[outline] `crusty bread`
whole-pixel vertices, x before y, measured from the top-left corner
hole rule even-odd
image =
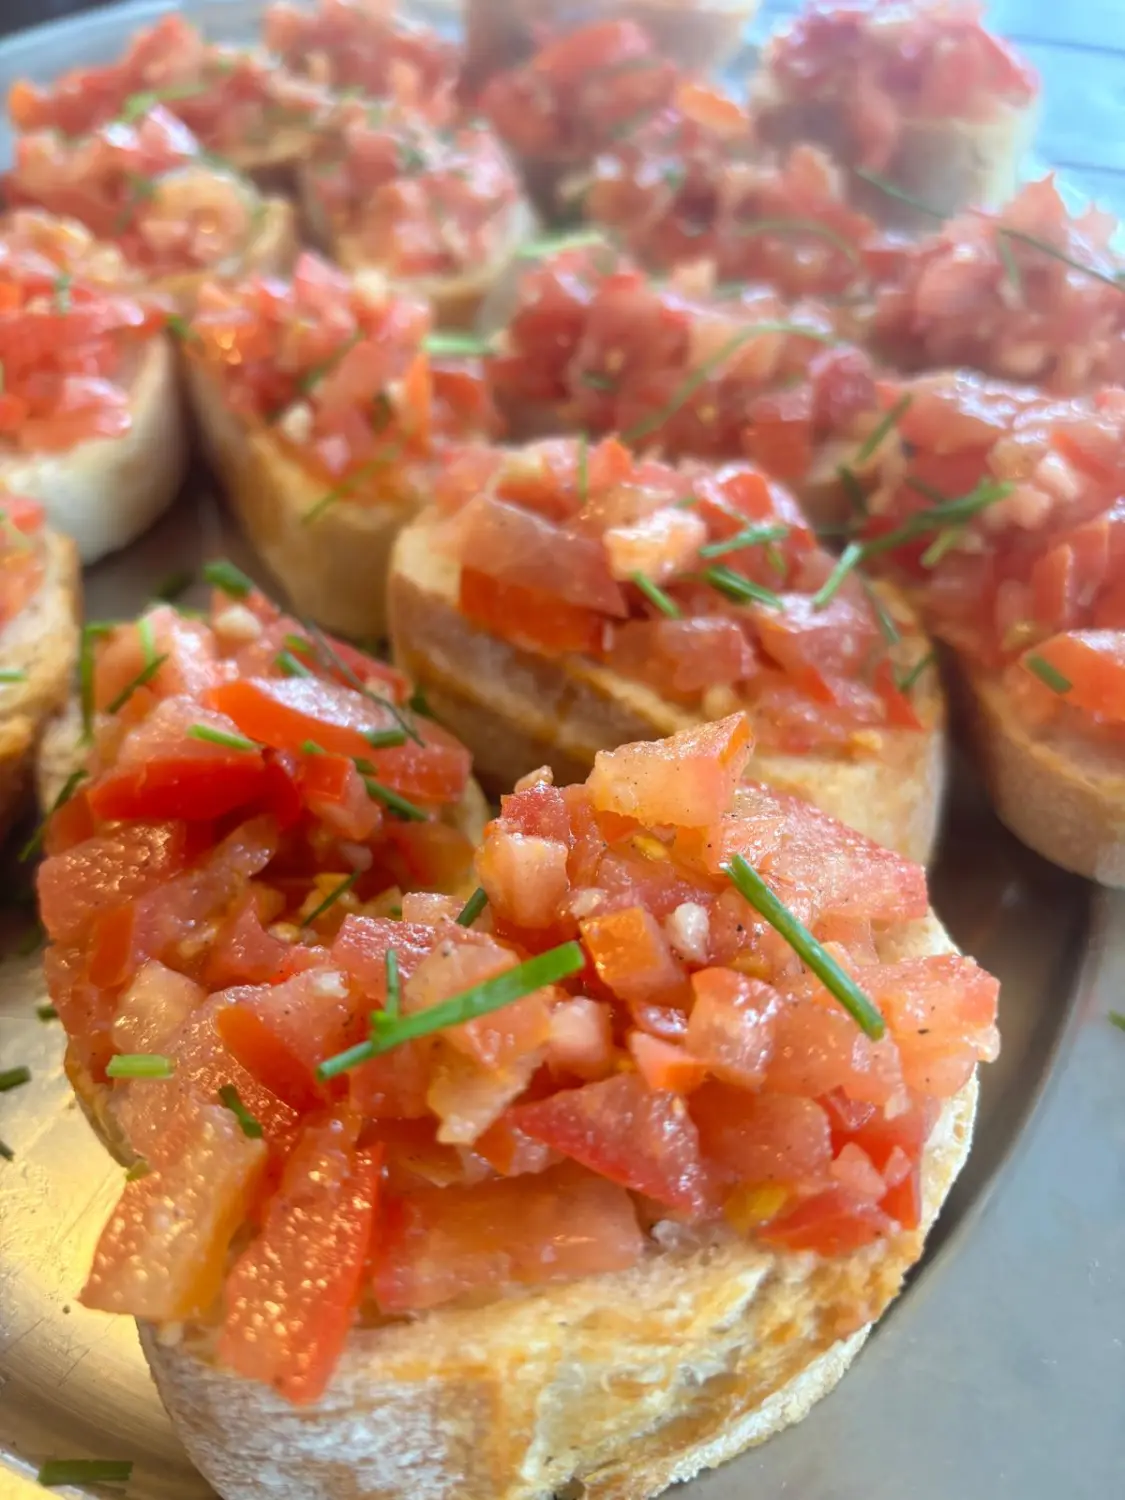
[[[235,279],[251,274],[282,275],[288,272],[296,259],[299,247],[297,216],[292,204],[280,197],[266,197],[262,201],[259,223],[250,242],[240,254],[215,267],[196,271],[187,271],[160,278],[153,283],[154,289],[172,295],[183,312],[191,312],[201,286],[209,282]]]
[[[81,576],[76,548],[71,539],[49,531],[45,538],[45,572],[41,589],[22,611],[0,631],[0,668],[27,674],[18,682],[0,683],[0,836],[20,809],[30,785],[36,751],[46,722],[58,709],[69,693],[78,651],[78,627],[81,614]]]
[[[1120,753],[1093,745],[1088,739],[1065,731],[1032,732],[1009,705],[1001,680],[961,668],[966,717],[975,755],[998,816],[1019,839],[1053,863],[1109,887],[1125,887],[1125,761]]]
[[[545,1500],[564,1492],[592,1500],[643,1500],[730,1458],[801,1418],[840,1378],[922,1251],[923,1231],[908,1232],[840,1258],[772,1253],[722,1231],[702,1242],[666,1224],[643,1263],[629,1271],[514,1294],[482,1307],[449,1307],[355,1331],[327,1394],[313,1407],[293,1408],[266,1386],[223,1372],[212,1363],[213,1337],[206,1329],[141,1330],[141,1341],[164,1402],[191,1457],[224,1500]],[[977,1093],[975,1078],[944,1108],[924,1160],[924,1221],[930,1227],[968,1153]],[[906,925],[881,944],[884,959],[948,951],[953,947],[935,917]]]
[[[520,649],[467,622],[457,608],[458,564],[435,545],[423,517],[402,532],[393,552],[389,589],[390,623],[396,661],[424,690],[432,711],[473,751],[475,771],[488,789],[505,788],[541,764],[552,765],[558,784],[585,780],[598,749],[672,734],[699,721],[700,714],[664,699],[658,693],[577,655],[556,661]],[[776,787],[803,797],[882,844],[925,863],[935,842],[945,779],[944,704],[937,673],[928,667],[915,688],[914,701],[925,730],[883,730],[853,758],[758,753],[751,761],[751,775]],[[911,611],[886,585],[876,585],[909,629],[921,632]]]
[[[187,449],[175,357],[168,337],[153,338],[144,345],[129,383],[132,424],[122,437],[93,439],[67,451],[35,454],[0,453],[0,487],[36,499],[45,507],[49,526],[75,539],[82,562],[88,564],[126,545],[149,528],[175,497],[186,469]]]
[[[507,272],[519,250],[536,233],[536,219],[529,203],[522,196],[514,204],[504,227],[502,241],[491,259],[458,275],[403,279],[387,278],[388,285],[399,290],[416,294],[431,303],[435,325],[447,329],[471,329],[476,323],[483,304],[494,286]],[[301,213],[307,235],[315,245],[351,274],[380,273],[380,268],[371,262],[355,234],[333,235],[314,193],[309,189],[308,168],[298,171],[298,188]]]
[[[188,351],[188,387],[207,457],[222,482],[228,502],[252,546],[286,592],[296,611],[338,634],[366,640],[383,636],[386,628],[386,581],[393,538],[421,503],[421,496],[395,465],[387,466],[385,495],[360,502],[345,497],[329,505],[312,521],[304,519],[332,488],[331,482],[310,472],[287,453],[273,433],[230,410],[211,371]],[[370,496],[379,479],[370,477],[362,486]]]

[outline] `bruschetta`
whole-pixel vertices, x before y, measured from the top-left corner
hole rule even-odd
[[[514,305],[488,362],[490,385],[510,437],[520,438],[555,432],[620,433],[631,446],[677,456],[734,459],[747,456],[781,480],[801,485],[814,473],[817,490],[832,482],[835,468],[814,469],[815,456],[875,405],[872,361],[851,339],[859,327],[850,308],[812,299],[788,300],[765,286],[717,286],[710,265],[684,266],[667,283],[650,278],[624,256],[603,245],[566,247],[529,266],[515,286]]]
[[[188,128],[157,103],[128,123],[117,121],[73,141],[52,130],[25,135],[17,140],[14,166],[3,178],[4,193],[13,205],[34,206],[77,219],[99,237],[119,246],[127,261],[144,272],[149,285],[188,305],[202,281],[217,276],[235,276],[253,271],[281,273],[290,266],[297,247],[293,206],[279,198],[263,197],[249,179],[204,153]]]
[[[123,547],[149,527],[174,499],[186,466],[186,445],[174,353],[166,331],[168,312],[164,302],[138,286],[116,249],[95,242],[81,226],[40,213],[19,211],[0,219],[0,371],[0,487],[42,503],[51,527],[74,540],[84,563]]]
[[[1125,527],[1125,391],[1115,387],[1074,401],[1053,400],[1035,391],[960,373],[925,377],[882,392],[886,411],[861,540],[849,552],[858,563],[890,570],[915,601],[933,632],[952,647],[960,663],[975,754],[1000,817],[1023,841],[1054,862],[1108,885],[1125,886],[1125,592],[1122,581]]]
[[[479,895],[470,902],[406,894],[397,919],[352,890],[327,908],[305,865],[277,854],[276,820],[249,802],[221,842],[197,821],[97,820],[120,771],[107,765],[51,820],[39,879],[52,991],[76,1056],[135,1166],[96,1248],[83,1302],[134,1317],[164,1402],[194,1462],[226,1500],[380,1494],[388,1500],[530,1500],[580,1485],[590,1497],[651,1497],[798,1420],[840,1377],[900,1285],[969,1150],[978,1063],[996,1056],[997,981],[955,950],[928,908],[924,872],[796,800],[741,781],[751,738],[739,714],[698,731],[601,755],[585,785],[558,788],[544,772],[507,797],[478,854]],[[113,949],[114,990],[100,986],[123,896],[132,902],[128,959]],[[211,909],[223,888],[223,916],[178,945],[188,904]],[[150,735],[173,696],[124,737]]]
[[[1113,244],[1119,222],[1093,205],[1077,216],[1068,211],[1051,176],[1028,184],[997,213],[974,211],[953,220],[920,239],[885,251],[871,335],[879,354],[902,370],[971,368],[1002,379],[1025,382],[1061,396],[1125,381],[1125,261]]]
[[[464,7],[467,51],[461,87],[468,98],[475,99],[491,75],[522,63],[552,39],[599,20],[620,19],[636,22],[650,35],[660,53],[688,71],[706,71],[727,61],[743,44],[747,27],[757,11],[757,0],[467,0]]]
[[[29,133],[55,129],[67,136],[84,136],[112,123],[129,123],[159,103],[189,128],[206,151],[222,157],[238,170],[265,176],[294,165],[306,151],[319,121],[332,102],[328,90],[281,67],[262,49],[237,48],[208,41],[181,13],[172,13],[136,33],[123,56],[108,65],[72,70],[46,89],[22,79],[12,86],[7,102],[15,128]]]
[[[308,252],[300,257],[291,279],[252,278],[233,286],[205,285],[184,340],[188,385],[206,453],[224,485],[226,497],[249,540],[300,612],[333,630],[360,639],[376,639],[385,633],[385,579],[393,536],[422,503],[440,451],[449,440],[488,433],[494,422],[478,356],[444,355],[448,340],[432,341],[429,306],[415,298],[392,293],[381,276],[354,279]]]
[[[1006,201],[1016,188],[1018,167],[1034,133],[1039,83],[1030,66],[1010,47],[986,29],[978,0],[810,0],[797,18],[771,37],[750,90],[757,139],[783,149],[799,142],[818,142],[853,172],[854,201],[889,225],[930,228],[934,209],[942,216]]]
[[[392,556],[389,596],[395,658],[420,684],[435,714],[467,743],[486,786],[506,785],[546,762],[565,780],[587,773],[597,753],[640,736],[669,734],[741,708],[749,712],[757,742],[753,775],[805,797],[876,840],[922,861],[931,854],[940,810],[944,773],[943,703],[928,645],[915,618],[899,597],[867,593],[855,576],[838,583],[837,560],[822,550],[790,493],[743,463],[715,469],[637,460],[614,438],[593,446],[562,438],[523,450],[471,449],[450,462],[434,486],[435,504],[401,533]]]
[[[391,286],[412,291],[431,302],[438,325],[463,328],[473,326],[483,301],[532,232],[534,220],[517,172],[492,129],[481,120],[458,123],[450,118],[439,128],[419,109],[352,98],[341,102],[299,172],[302,209],[313,240],[347,271],[372,270],[383,274]]]
[[[73,541],[47,529],[43,508],[34,501],[0,489],[0,834],[5,833],[21,810],[30,787],[36,752],[46,723],[58,711],[69,692],[78,651],[78,620],[81,610],[80,568]]]

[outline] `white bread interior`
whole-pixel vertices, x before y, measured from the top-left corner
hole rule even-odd
[[[554,660],[517,648],[468,622],[458,611],[458,564],[436,546],[424,516],[401,532],[392,556],[389,598],[391,637],[397,662],[423,689],[433,712],[472,750],[476,772],[488,789],[505,788],[541,764],[552,765],[558,785],[586,779],[598,749],[672,734],[700,721],[701,713],[666,700],[659,693],[578,655]],[[881,844],[922,863],[930,858],[936,838],[945,782],[946,758],[944,702],[937,671],[930,667],[914,687],[913,702],[925,729],[880,731],[872,745],[851,756],[754,754],[748,771],[755,778],[806,799]],[[916,620],[906,603],[886,585],[877,584],[879,592],[894,603],[896,616]]]
[[[219,1370],[212,1361],[213,1334],[205,1329],[141,1329],[141,1341],[165,1405],[193,1461],[225,1500],[549,1500],[558,1493],[593,1500],[644,1500],[723,1462],[801,1418],[838,1381],[921,1252],[924,1231],[907,1232],[840,1258],[771,1252],[721,1230],[702,1244],[669,1224],[640,1265],[629,1271],[518,1292],[484,1306],[448,1307],[354,1331],[329,1390],[316,1405],[295,1409],[268,1387]],[[943,1110],[924,1159],[924,1221],[928,1230],[967,1156],[977,1097],[975,1076]],[[902,927],[880,945],[886,960],[952,950],[948,937],[933,916]]]
[[[132,424],[122,437],[93,439],[63,452],[21,454],[0,451],[0,487],[39,501],[45,508],[49,526],[75,539],[82,562],[87,565],[127,545],[151,526],[173,500],[182,482],[187,462],[187,442],[174,352],[168,336],[152,337],[141,349],[129,386]]]

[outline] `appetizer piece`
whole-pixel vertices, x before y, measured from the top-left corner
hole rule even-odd
[[[438,323],[448,326],[471,326],[483,300],[532,229],[533,221],[517,174],[493,131],[482,121],[436,126],[418,109],[344,100],[298,175],[304,212],[316,242],[347,270],[379,270],[393,286],[407,288],[432,302]]]
[[[518,283],[515,309],[488,364],[491,389],[511,435],[528,438],[552,431],[619,432],[632,447],[651,447],[675,457],[750,458],[787,483],[803,484],[821,446],[850,431],[855,420],[874,406],[873,368],[867,354],[845,341],[857,326],[849,310],[810,300],[788,302],[766,287],[716,288],[708,266],[684,267],[667,283],[656,282],[604,246],[575,246],[533,265]]]
[[[804,141],[818,142],[855,173],[855,201],[888,224],[928,227],[928,214],[908,201],[914,196],[945,217],[973,205],[1002,203],[1014,192],[1020,160],[1033,137],[1039,79],[1022,58],[985,28],[978,0],[843,0],[842,4],[811,0],[799,16],[771,38],[750,93],[758,140],[782,148]]]
[[[321,0],[312,11],[282,2],[266,7],[262,31],[266,45],[291,72],[338,91],[353,90],[377,99],[387,97],[411,100],[419,106],[445,111],[455,86],[460,62],[460,48],[431,29],[404,21],[393,0]]]
[[[798,145],[778,161],[751,152],[739,109],[695,84],[679,88],[676,108],[666,110],[598,158],[588,176],[583,202],[584,217],[608,231],[648,268],[668,273],[683,264],[708,260],[721,282],[763,282],[790,296],[845,296],[860,301],[869,294],[870,280],[864,253],[882,245],[874,221],[849,206],[842,172],[821,149]]]
[[[39,213],[19,211],[0,219],[0,488],[39,501],[52,527],[75,540],[83,561],[88,563],[122,547],[146,530],[174,499],[186,467],[186,440],[165,302],[140,288],[117,250],[94,241],[81,226]]]
[[[109,65],[72,70],[46,89],[21,79],[9,91],[8,109],[16,128],[28,132],[56,130],[66,136],[85,136],[113,122],[130,123],[159,103],[188,127],[207,151],[223,156],[234,168],[249,172],[265,172],[291,165],[305,153],[318,121],[331,102],[326,90],[281,68],[261,50],[242,49],[210,42],[182,15],[175,12],[136,32],[124,56]]]
[[[757,9],[757,0],[470,0],[465,0],[467,55],[462,83],[466,95],[473,99],[492,74],[521,64],[551,40],[597,21],[622,19],[636,22],[650,35],[658,51],[684,69],[704,71],[724,63],[742,44],[745,32]]]
[[[632,132],[673,100],[679,76],[677,67],[660,56],[647,32],[633,22],[611,19],[587,26],[550,42],[525,63],[493,77],[481,95],[478,106],[522,164],[532,202],[548,219],[573,216],[581,194],[580,182],[568,182],[614,142]]]
[[[19,813],[30,784],[35,754],[44,726],[62,705],[69,691],[78,651],[78,620],[81,610],[81,585],[78,555],[71,539],[47,530],[43,508],[34,501],[0,489],[0,834],[6,833],[14,817]]]
[[[292,206],[278,198],[263,197],[250,181],[204,154],[192,132],[158,103],[128,123],[117,121],[73,141],[51,130],[24,136],[17,141],[15,163],[2,182],[12,205],[33,205],[77,219],[96,235],[119,246],[126,260],[143,271],[150,285],[188,302],[207,277],[240,275],[254,269],[279,273],[288,267],[296,249]]]
[[[245,534],[301,612],[346,635],[371,639],[385,633],[385,577],[392,538],[424,500],[432,474],[448,441],[488,433],[494,424],[479,358],[458,353],[442,355],[450,340],[430,337],[430,309],[418,299],[392,293],[381,276],[353,279],[307,252],[288,281],[254,276],[232,287],[211,283],[202,288],[185,344],[189,388],[207,452]]]
[[[80,843],[53,821],[41,884],[53,987],[76,1055],[102,1037],[100,1095],[139,1168],[103,1230],[82,1298],[94,1308],[134,1314],[163,1399],[194,1462],[223,1495],[379,1493],[388,1500],[523,1500],[583,1486],[588,1495],[652,1496],[795,1421],[838,1380],[910,1269],[969,1149],[980,1061],[996,1056],[997,981],[956,952],[928,908],[924,873],[793,799],[739,781],[750,739],[739,715],[704,731],[601,756],[587,784],[560,789],[543,777],[507,798],[478,855],[483,898],[468,904],[406,895],[402,921],[334,907],[299,930],[289,882],[273,881],[268,816],[247,821],[182,871],[193,826],[160,825],[157,860],[123,866],[121,847],[153,826],[126,822]],[[218,869],[249,871],[216,939],[188,960],[148,958],[124,983],[72,1005],[68,978],[101,961],[109,910],[88,881],[92,862],[108,881],[124,868],[142,914],[163,900],[173,929],[187,891],[211,890]],[[232,963],[232,927],[262,931],[270,955]]]
[[[1083,400],[1055,401],[1034,391],[960,373],[927,377],[884,392],[884,414],[863,541],[847,552],[857,562],[884,563],[904,583],[935,633],[956,650],[965,680],[976,752],[999,815],[1016,835],[1052,861],[1109,885],[1125,885],[1125,515],[1125,391],[1115,387]]]
[[[1125,262],[1111,245],[1118,221],[1095,206],[1074,217],[1067,211],[1051,176],[1027,185],[998,213],[973,212],[957,218],[919,241],[903,244],[885,264],[871,333],[881,353],[902,369],[970,367],[1004,379],[1031,382],[1053,393],[1068,394],[1125,381]]]
[[[520,451],[472,448],[450,462],[434,486],[434,505],[401,533],[393,554],[389,592],[395,659],[419,682],[433,710],[472,750],[478,774],[492,785],[512,782],[544,762],[567,780],[589,770],[596,753],[645,734],[667,734],[745,708],[757,737],[753,775],[814,802],[877,841],[923,861],[932,851],[944,775],[942,700],[928,645],[912,613],[894,593],[872,592],[821,549],[790,493],[744,464],[713,470],[633,458],[620,442],[559,439]]]

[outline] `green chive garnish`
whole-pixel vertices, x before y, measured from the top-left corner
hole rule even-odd
[[[425,351],[434,357],[455,357],[486,356],[492,352],[492,342],[488,339],[467,333],[447,332],[434,332],[425,337],[424,344]]]
[[[285,649],[280,652],[274,661],[274,667],[288,677],[314,677],[315,673],[295,657],[291,651]]]
[[[1113,275],[1071,257],[1041,238],[1021,230],[998,225],[997,232],[998,236],[1016,240],[1032,247],[1075,270],[1120,291],[1125,290],[1125,286]]]
[[[372,749],[378,750],[398,747],[405,743],[407,738],[405,730],[400,727],[381,730],[364,731],[363,736]]]
[[[914,208],[924,214],[944,223],[948,215],[904,191],[886,178],[865,169],[855,168],[852,174],[892,198]]]
[[[617,383],[612,377],[604,373],[596,371],[582,372],[579,378],[582,384],[601,393],[613,393],[617,388]]]
[[[838,591],[847,577],[852,573],[863,555],[863,547],[859,542],[853,541],[848,543],[829,577],[819,590],[813,595],[811,603],[814,610],[820,610],[826,607]]]
[[[253,740],[241,735],[230,733],[201,724],[192,724],[187,731],[188,737],[204,742],[247,753],[259,751],[261,747]]]
[[[397,951],[392,947],[387,950],[385,957],[385,966],[387,986],[387,996],[383,1014],[390,1019],[397,1019],[401,1011],[401,978],[398,963]]]
[[[390,444],[327,492],[300,516],[301,523],[305,525],[311,524],[333,505],[350,494],[376,472],[394,462],[404,452],[404,444],[400,442]]]
[[[597,246],[609,247],[606,236],[597,230],[590,229],[529,240],[522,245],[516,254],[519,259],[534,259],[547,258],[569,250]]]
[[[343,358],[361,340],[362,334],[357,330],[327,358],[310,368],[297,382],[298,388],[307,395],[340,363]]]
[[[62,271],[57,275],[54,286],[54,305],[57,312],[65,314],[70,312],[72,305],[71,289],[73,278],[69,272]]]
[[[21,1065],[0,1072],[0,1093],[7,1092],[31,1082],[31,1072],[27,1066]]]
[[[478,887],[469,898],[455,920],[457,924],[466,927],[471,927],[484,910],[488,903],[488,897],[483,887]]]
[[[36,1006],[36,1012],[38,1019],[44,1022],[49,1022],[58,1019],[58,1014],[57,1010],[54,1006],[47,1004]]]
[[[880,630],[888,646],[893,647],[899,644],[901,637],[898,627],[893,617],[877,591],[867,580],[862,577],[860,581],[876,619]]]
[[[95,641],[105,638],[117,627],[109,622],[89,622],[83,626],[79,663],[80,702],[83,730],[82,739],[87,744],[92,742],[95,713],[95,666],[93,650]]]
[[[1001,232],[997,237],[997,249],[1004,267],[1005,275],[1017,298],[1022,301],[1023,297],[1023,281],[1021,271],[1008,237]]]
[[[245,599],[254,589],[254,584],[243,572],[226,559],[216,559],[205,564],[203,568],[203,577],[205,581],[235,599]]]
[[[897,427],[903,416],[912,404],[913,396],[909,392],[900,398],[884,415],[856,452],[853,463],[860,466],[873,455],[892,430]]]
[[[415,804],[384,785],[370,774],[363,773],[364,784],[370,795],[406,821],[423,822],[428,820],[427,814]],[[363,763],[359,768],[363,772]]]
[[[789,535],[789,528],[781,523],[747,527],[727,539],[706,544],[699,549],[699,556],[705,559],[716,558],[757,545],[763,545],[783,540]]]
[[[125,1483],[130,1479],[133,1469],[132,1461],[80,1460],[54,1460],[43,1463],[38,1473],[37,1482],[45,1488],[106,1483]]]
[[[682,619],[682,611],[677,603],[651,579],[641,572],[631,574],[631,580],[660,613],[671,619]]]
[[[125,1179],[127,1183],[139,1180],[149,1175],[152,1170],[147,1160],[143,1158],[139,1158],[126,1170]]]
[[[186,341],[200,338],[199,334],[193,329],[187,319],[178,314],[173,313],[166,316],[166,327],[173,336],[182,341]]]
[[[867,497],[859,480],[852,469],[846,465],[840,465],[837,469],[837,475],[846,494],[852,511],[857,515],[861,516],[866,513],[867,505]]]
[[[260,1139],[263,1135],[263,1129],[260,1123],[244,1105],[234,1085],[224,1085],[218,1091],[219,1101],[234,1114],[245,1136],[251,1139]]]
[[[726,597],[737,603],[755,602],[776,609],[783,609],[783,602],[776,593],[757,584],[724,565],[715,565],[708,568],[703,575],[705,581]]]
[[[745,221],[738,222],[736,226],[740,233],[750,237],[768,234],[801,234],[815,236],[830,242],[854,264],[859,265],[861,257],[857,247],[832,229],[814,220],[796,218],[792,219],[777,218]]]
[[[178,570],[169,575],[159,584],[154,592],[154,598],[163,602],[174,603],[191,586],[194,580],[194,576],[189,570]]]
[[[174,1071],[174,1064],[167,1056],[156,1054],[119,1054],[110,1059],[106,1069],[107,1076],[112,1078],[131,1079],[165,1079],[171,1077]]]
[[[51,815],[71,799],[77,787],[89,775],[85,769],[77,769],[69,775],[35,832],[20,852],[18,860],[22,863],[27,862],[40,851],[47,822]]]
[[[1111,1024],[1125,1032],[1125,1015],[1112,1009],[1108,1014],[1108,1018]]]
[[[851,977],[847,974],[798,919],[778,898],[741,854],[737,854],[722,868],[740,894],[787,942],[805,966],[815,974],[869,1037],[877,1040],[885,1034],[885,1023],[880,1013]]]
[[[26,681],[28,675],[26,671],[21,669],[0,669],[0,684],[8,684]]]
[[[433,1034],[493,1012],[524,998],[539,989],[576,973],[585,967],[585,956],[580,945],[573,940],[530,959],[445,1001],[405,1017],[388,1017],[384,1011],[373,1016],[373,1034],[370,1039],[320,1064],[317,1069],[318,1078],[327,1080],[410,1040]]]
[[[147,685],[158,673],[161,668],[169,658],[169,653],[165,652],[152,657],[141,670],[111,702],[107,707],[107,713],[113,715],[120,711],[139,688]]]
[[[1057,694],[1065,694],[1073,688],[1072,682],[1046,659],[1036,653],[1024,657],[1024,665],[1048,687]]]
[[[918,512],[897,528],[867,541],[863,544],[863,559],[891,551],[902,545],[915,541],[931,532],[941,530],[969,519],[1009,495],[1014,487],[1011,482],[982,481],[970,493],[956,498],[942,498],[928,509]],[[908,481],[921,492],[930,495],[940,493]]]
[[[157,90],[137,92],[131,95],[124,101],[119,118],[123,123],[134,124],[159,104],[197,96],[204,92],[207,86],[201,82],[169,85]]]
[[[901,676],[896,674],[895,687],[903,694],[909,694],[924,672],[937,661],[937,656],[935,650],[930,650],[917,661]]]
[[[310,622],[306,626],[312,639],[316,653],[327,670],[338,673],[347,685],[390,712],[406,736],[419,745],[424,743],[422,738],[391,699],[375,691],[363,682],[333,647],[331,641],[318,626]],[[412,697],[409,706],[414,712],[419,712]]]
[[[353,888],[359,879],[361,872],[357,870],[347,877],[326,896],[301,923],[302,928],[309,928],[344,895]]]

